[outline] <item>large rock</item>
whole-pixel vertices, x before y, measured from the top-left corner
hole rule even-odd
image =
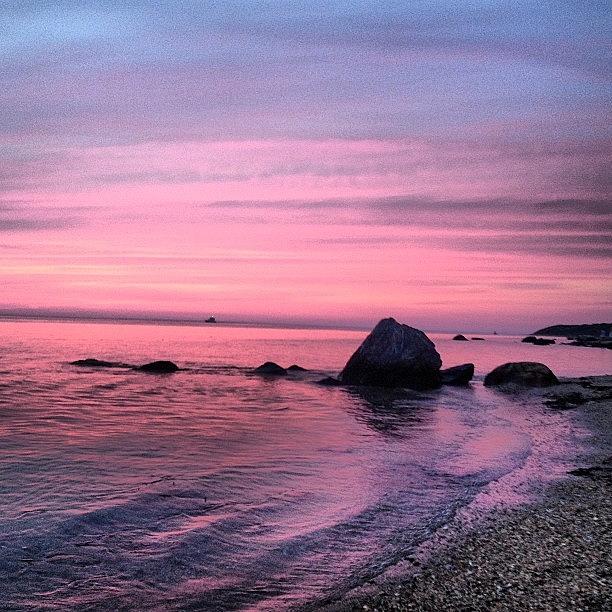
[[[442,384],[456,386],[468,385],[474,375],[474,371],[475,367],[473,363],[469,363],[452,367],[441,371]]]
[[[279,365],[273,362],[265,362],[265,363],[255,368],[254,372],[258,374],[271,375],[287,375],[287,370]]]
[[[459,334],[455,336],[453,338],[454,341],[469,341],[463,334]]]
[[[484,386],[493,386],[511,384],[526,387],[546,387],[560,383],[554,374],[546,365],[536,362],[510,362],[497,367],[485,377]]]
[[[380,321],[349,360],[338,378],[342,383],[352,385],[365,385],[387,387],[407,387],[415,389],[437,388],[441,385],[440,368],[442,362],[433,342],[420,330],[399,323],[391,317]]]
[[[161,360],[142,365],[136,369],[144,372],[153,373],[157,373],[161,374],[177,372],[179,368],[174,362]]]

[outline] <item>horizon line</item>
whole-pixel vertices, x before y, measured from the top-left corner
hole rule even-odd
[[[26,308],[4,309],[0,308],[0,320],[12,320],[69,321],[140,324],[145,323],[172,325],[261,327],[284,329],[322,329],[370,332],[376,323],[368,324],[333,322],[319,322],[281,319],[276,321],[271,321],[267,319],[258,319],[246,320],[237,318],[224,320],[217,319],[215,323],[207,322],[206,318],[211,316],[170,313],[140,313],[136,311],[123,313],[110,311],[94,311]],[[489,331],[473,329],[461,332],[456,329],[451,330],[434,327],[426,329],[428,332],[453,334],[462,333],[477,333],[487,335],[495,335],[496,330]],[[519,335],[533,332],[503,332],[499,335]]]

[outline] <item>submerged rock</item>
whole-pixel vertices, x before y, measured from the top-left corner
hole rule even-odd
[[[343,383],[339,380],[335,378],[331,377],[326,377],[322,379],[317,381],[316,380],[316,384],[323,386],[343,386]]]
[[[453,337],[454,342],[455,341],[469,341],[464,335],[460,334],[457,335]]]
[[[479,337],[472,337],[471,340],[474,341],[485,341],[485,338]]]
[[[307,371],[307,369],[295,364],[293,364],[286,369],[289,371]]]
[[[521,342],[525,343],[529,343],[542,346],[548,345],[555,344],[555,340],[547,338],[540,338],[533,336],[526,336]]]
[[[266,362],[256,368],[255,368],[254,372],[259,374],[276,375],[287,375],[287,370],[279,365],[273,362]]]
[[[140,372],[141,371],[152,373],[172,373],[178,371],[179,367],[175,363],[168,361],[160,360],[143,365],[137,368]]]
[[[474,375],[474,371],[475,367],[473,363],[469,363],[452,367],[441,371],[442,384],[455,386],[468,385]]]
[[[349,360],[338,378],[343,384],[354,385],[365,385],[387,387],[406,387],[417,389],[438,388],[441,383],[440,373],[441,359],[433,343],[422,331],[399,323],[391,317],[380,321]]]
[[[97,359],[93,358],[88,358],[71,362],[70,365],[81,367],[104,368],[127,368],[132,367],[126,364],[115,362],[111,362]]]
[[[563,395],[556,396],[544,401],[544,404],[549,407],[562,410],[575,408],[586,403],[589,399],[589,397],[581,393],[575,392],[570,392]]]
[[[575,476],[585,477],[593,479],[601,479],[607,481],[612,484],[612,458],[605,459],[601,465],[580,468],[569,471],[568,473]]]
[[[484,386],[495,386],[499,385],[512,384],[525,387],[544,387],[558,384],[559,382],[557,378],[554,374],[546,365],[536,362],[512,362],[501,365],[496,368],[485,377]]]
[[[606,349],[612,349],[612,340],[600,340],[577,340],[567,343],[562,344],[581,347],[601,348]]]

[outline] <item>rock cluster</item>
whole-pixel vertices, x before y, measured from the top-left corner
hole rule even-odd
[[[72,361],[70,365],[81,367],[98,368],[122,368],[135,370],[144,372],[164,374],[167,373],[174,373],[180,369],[176,364],[170,361],[162,360],[156,361],[139,366],[118,362],[112,362],[91,358]]]

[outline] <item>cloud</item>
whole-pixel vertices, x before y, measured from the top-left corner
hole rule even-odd
[[[308,223],[324,227],[328,225],[350,227],[339,236],[318,238],[316,242],[321,245],[344,245],[362,248],[378,248],[382,246],[432,248],[468,252],[493,253],[521,253],[562,257],[607,259],[612,258],[612,206],[608,200],[576,200],[526,201],[506,199],[443,201],[403,196],[384,198],[346,199],[282,202],[216,202],[210,207],[222,211],[256,211],[251,218],[253,222],[269,223],[270,217],[279,223]]]
[[[72,208],[60,207],[30,208],[14,202],[0,202],[0,233],[36,232],[48,230],[64,230],[73,229],[81,225],[84,221],[83,216],[86,207],[76,207]],[[3,245],[4,249],[16,245]]]
[[[463,132],[494,117],[512,122],[527,116],[533,128],[544,123],[559,125],[559,108],[575,109],[574,131],[584,132],[605,110],[593,113],[593,107],[606,108],[608,91],[601,83],[610,79],[610,50],[606,44],[610,13],[600,4],[516,2],[504,8],[487,3],[323,2],[185,2],[181,3],[117,2],[80,3],[59,1],[42,3],[5,3],[0,9],[0,19],[8,25],[0,51],[3,68],[0,83],[0,133],[7,135],[43,135],[65,143],[137,141],[147,138],[179,138],[354,137],[417,136]]]
[[[589,231],[612,232],[612,203],[607,200],[562,199],[546,201],[527,201],[508,198],[497,198],[477,200],[442,200],[410,196],[391,196],[380,198],[341,198],[322,200],[301,200],[280,202],[270,201],[223,201],[210,204],[210,208],[221,210],[263,210],[273,212],[277,219],[285,215],[315,218],[317,214],[324,214],[326,218],[340,225],[355,225],[413,227],[420,226],[432,228],[462,230],[470,229],[539,231],[548,230],[552,232],[567,231],[582,232]]]

